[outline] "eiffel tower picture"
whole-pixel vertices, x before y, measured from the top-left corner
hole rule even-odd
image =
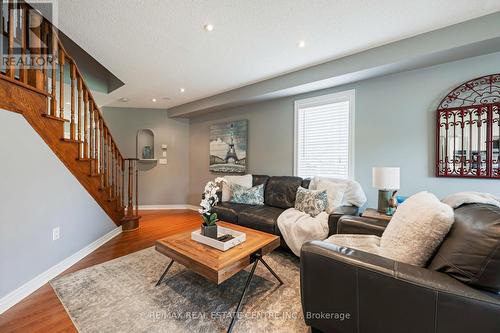
[[[232,122],[215,124],[210,127],[210,163],[209,170],[213,172],[232,173],[242,173],[246,172],[247,130],[247,120],[241,120]]]
[[[231,136],[231,140],[230,142],[228,151],[225,158],[225,162],[229,164],[229,163],[234,164],[238,164],[238,160],[239,162],[234,146],[234,141],[233,136]]]

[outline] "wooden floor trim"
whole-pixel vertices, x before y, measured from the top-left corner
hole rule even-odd
[[[155,245],[156,240],[180,232],[197,228],[201,223],[201,219],[198,213],[191,210],[164,210],[160,211],[141,211],[140,229],[119,234],[60,274],[64,275],[132,253]],[[77,332],[76,328],[50,285],[47,283],[11,308],[0,315],[0,332],[5,333],[30,332],[42,332],[46,333],[59,332]]]
[[[182,209],[198,211],[200,207],[198,206],[186,204],[172,204],[170,205],[139,205],[139,210],[177,210]]]
[[[119,235],[123,231],[121,226],[112,230],[98,239],[64,260],[53,266],[5,296],[0,299],[0,314],[1,314],[37,290],[45,284],[65,271],[85,257],[113,238]]]

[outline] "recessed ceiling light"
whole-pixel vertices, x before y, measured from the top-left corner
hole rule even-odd
[[[154,99],[153,97],[152,102],[156,102],[157,101],[155,97]]]
[[[185,89],[184,88],[180,88],[180,92],[183,93],[185,92]]]
[[[64,103],[67,105],[71,105],[71,103],[69,102]]]
[[[300,42],[299,40],[298,47],[300,48],[304,48],[306,46],[305,41],[301,40]]]
[[[209,23],[207,24],[205,24],[204,29],[208,32],[210,32],[214,30],[214,25]]]
[[[129,98],[123,97],[118,100],[121,102],[128,102],[129,100]]]

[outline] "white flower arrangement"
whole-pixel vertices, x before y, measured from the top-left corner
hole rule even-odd
[[[217,195],[217,191],[221,188],[216,184],[222,183],[227,181],[223,178],[218,176],[214,181],[210,181],[206,184],[201,202],[200,203],[201,208],[197,211],[202,215],[204,221],[203,224],[207,226],[214,225],[217,221],[217,213],[211,213],[212,207],[218,203],[219,199]]]

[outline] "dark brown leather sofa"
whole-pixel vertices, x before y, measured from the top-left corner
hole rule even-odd
[[[280,231],[277,225],[277,218],[283,211],[294,206],[296,193],[299,186],[309,188],[310,179],[303,179],[299,177],[285,176],[280,176],[252,175],[253,187],[264,183],[264,201],[265,205],[253,205],[239,204],[227,202],[221,202],[211,210],[218,215],[220,220],[237,224],[254,229],[270,233],[281,236]],[[330,235],[337,232],[337,223],[340,217],[344,215],[357,215],[359,208],[355,206],[342,206],[335,213],[329,215],[329,231]]]
[[[362,333],[404,333],[500,333],[500,234],[500,209],[491,205],[469,204],[455,209],[455,224],[426,268],[422,268],[398,262],[375,255],[321,241],[315,241],[304,244],[301,251],[301,295],[305,321],[316,332],[349,333],[353,332]],[[339,221],[339,230],[369,234],[381,234],[382,224],[378,221],[364,218],[344,216]]]

